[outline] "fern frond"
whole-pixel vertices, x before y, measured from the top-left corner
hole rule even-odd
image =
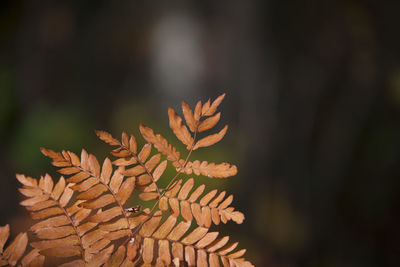
[[[26,233],[20,233],[3,253],[3,247],[9,236],[9,226],[0,227],[0,265],[43,266],[45,256],[67,258],[62,267],[135,266],[254,266],[243,258],[245,250],[235,250],[239,243],[228,244],[229,236],[218,238],[219,232],[208,232],[212,224],[228,223],[229,219],[241,225],[245,215],[232,207],[233,196],[216,190],[205,192],[205,185],[194,186],[194,178],[184,181],[178,177],[183,173],[206,176],[212,178],[226,178],[237,174],[237,167],[228,163],[211,163],[207,161],[189,160],[193,150],[210,146],[220,141],[226,135],[227,125],[217,133],[207,135],[199,139],[198,135],[215,127],[221,119],[221,113],[216,111],[224,98],[224,93],[213,101],[197,102],[193,111],[187,103],[182,102],[182,118],[172,108],[168,109],[169,125],[176,137],[185,145],[188,152],[186,156],[181,158],[181,153],[162,136],[146,126],[140,125],[140,133],[147,142],[140,149],[134,136],[123,132],[120,141],[106,131],[96,131],[97,136],[112,147],[110,154],[115,157],[113,161],[107,158],[100,164],[96,157],[82,149],[80,156],[70,151],[57,152],[50,149],[41,148],[42,153],[51,159],[52,163],[65,178],[61,177],[56,184],[48,174],[38,180],[18,174],[17,178],[23,186],[19,190],[26,198],[19,203],[30,212],[32,218],[38,221],[29,230],[35,234],[36,241],[29,243],[34,249],[23,257],[28,242]],[[155,200],[152,207],[141,211],[141,206],[123,207],[135,190],[140,191],[139,196],[143,201]],[[168,177],[166,188],[160,189],[157,184],[160,179],[165,179],[165,171],[169,161],[177,171],[173,177]],[[156,148],[157,153],[152,153],[152,147]]]
[[[143,225],[142,229],[138,235],[144,240],[141,244],[141,255],[144,264],[155,266],[169,266],[174,262],[178,261],[189,266],[220,266],[220,262],[225,266],[254,266],[250,263],[242,258],[246,250],[240,250],[232,252],[239,243],[228,244],[229,236],[218,238],[218,232],[208,232],[208,228],[199,226],[189,233],[187,233],[192,223],[188,221],[182,221],[177,224],[175,216],[169,216],[162,224],[159,218],[152,218]]]
[[[0,266],[15,266],[19,262],[21,266],[42,266],[44,262],[45,257],[39,254],[37,249],[31,250],[28,254],[21,259],[26,249],[28,242],[28,238],[27,233],[19,233],[15,238],[8,246],[4,251],[5,244],[9,238],[10,232],[10,228],[8,224],[0,227]]]
[[[200,132],[202,132],[208,130],[212,128],[218,123],[220,119],[220,114],[222,113],[218,113],[204,120],[199,123],[197,131]]]
[[[227,131],[228,127],[227,124],[222,130],[215,134],[210,135],[203,138],[196,142],[196,143],[193,148],[193,150],[196,150],[201,147],[207,147],[215,144],[221,140],[225,135]]]
[[[162,195],[156,183],[166,168],[167,164],[166,160],[160,163],[161,158],[161,154],[157,154],[148,159],[151,152],[151,144],[145,144],[140,152],[137,154],[137,145],[135,137],[132,134],[129,139],[127,134],[123,132],[121,142],[111,136],[112,135],[104,131],[96,131],[96,133],[101,140],[114,146],[118,146],[117,148],[111,151],[111,154],[120,158],[112,162],[114,165],[126,167],[132,165],[137,165],[122,172],[123,176],[136,176],[136,189],[142,190],[151,184],[151,190],[156,190],[158,195]],[[154,172],[152,172],[154,168]]]
[[[28,209],[31,213],[32,219],[41,220],[30,228],[41,241],[31,242],[31,246],[39,250],[41,255],[57,257],[71,257],[78,256],[82,258],[79,262],[83,264],[90,262],[99,255],[110,254],[114,245],[104,248],[110,244],[110,240],[104,239],[103,235],[107,232],[96,230],[97,222],[88,221],[87,219],[91,213],[90,209],[81,208],[82,201],[79,201],[69,204],[73,195],[72,184],[67,184],[62,176],[54,187],[53,181],[49,174],[43,177],[37,183],[37,180],[23,175],[17,175],[17,179],[24,185],[19,191],[29,198],[19,203]],[[74,261],[76,265],[78,261]]]
[[[233,194],[225,198],[226,193],[225,191],[221,192],[217,195],[217,190],[213,190],[206,194],[197,202],[198,198],[203,194],[205,186],[203,185],[196,188],[189,197],[189,193],[193,189],[194,183],[193,178],[186,180],[182,187],[182,180],[180,180],[169,190],[161,198],[159,202],[159,208],[163,211],[171,210],[171,214],[177,218],[180,214],[187,221],[192,221],[194,218],[199,226],[210,227],[212,222],[217,226],[220,222],[227,223],[230,219],[239,224],[243,223],[244,217],[243,213],[234,210],[234,208],[229,206],[233,200]],[[145,201],[151,200],[158,197],[152,192],[146,192],[139,195],[140,198]]]
[[[227,129],[226,125],[220,132],[208,136],[201,139],[195,143],[196,135],[197,133],[206,131],[214,127],[220,119],[220,113],[214,114],[217,108],[224,98],[226,94],[223,94],[216,99],[210,106],[210,99],[203,106],[200,100],[197,102],[194,113],[186,102],[182,101],[182,110],[186,123],[194,136],[190,134],[186,126],[183,124],[182,119],[172,108],[168,108],[169,124],[176,137],[186,146],[187,150],[195,150],[201,147],[205,147],[210,146],[220,141],[225,136]],[[211,117],[202,120],[203,117],[207,117]]]
[[[202,175],[206,176],[210,178],[225,178],[233,176],[237,174],[237,167],[234,165],[229,164],[224,162],[219,164],[213,163],[209,163],[205,161],[200,162],[199,160],[196,160],[192,162],[188,161],[186,165],[184,166],[183,171],[185,173],[189,175],[193,173],[193,174],[198,175],[196,176]],[[183,166],[184,161],[180,160],[180,161]],[[177,171],[179,171],[178,168]]]
[[[80,158],[72,152],[55,152],[51,150],[42,148],[42,153],[47,156],[53,159],[52,164],[56,166],[62,165],[64,167],[57,171],[67,175],[74,175],[67,179],[68,182],[77,183],[70,188],[81,193],[76,196],[76,198],[84,201],[80,205],[85,208],[90,209],[107,208],[89,218],[89,221],[99,223],[106,222],[121,216],[127,220],[129,213],[122,207],[131,195],[135,187],[136,178],[133,176],[123,180],[123,174],[124,168],[120,167],[113,172],[111,161],[107,157],[101,168],[95,156],[83,150]],[[115,204],[111,208],[109,204]]]
[[[150,143],[153,144],[156,149],[161,153],[166,156],[169,161],[171,161],[174,167],[181,167],[179,161],[180,157],[180,153],[170,144],[169,144],[167,140],[159,134],[155,134],[153,130],[153,129],[143,125],[140,125],[140,131],[145,140]]]
[[[210,100],[209,100],[202,106],[201,115],[204,116],[213,116],[216,111],[218,107],[221,103],[225,97],[227,95],[224,93],[216,98],[210,106]]]

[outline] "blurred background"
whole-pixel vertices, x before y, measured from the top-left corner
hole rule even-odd
[[[205,101],[226,92],[227,96],[221,107],[223,117],[217,128],[229,124],[230,128],[225,139],[217,145],[197,153],[195,158],[230,162],[239,166],[238,175],[226,181],[209,183],[235,194],[234,206],[247,215],[243,225],[228,224],[222,231],[229,233],[247,249],[247,258],[258,266],[399,266],[400,260],[400,193],[400,73],[399,2],[358,0],[296,1],[151,1],[3,1],[0,8],[0,224],[12,223],[12,232],[25,231],[27,214],[18,204],[22,197],[17,191],[15,172],[38,176],[47,172],[54,175],[56,170],[38,150],[42,146],[79,152],[82,147],[104,159],[109,148],[95,137],[93,129],[105,129],[118,136],[123,129],[137,135],[140,121],[164,134],[184,151],[168,130],[167,107],[179,108],[182,99],[193,105],[198,99]]]

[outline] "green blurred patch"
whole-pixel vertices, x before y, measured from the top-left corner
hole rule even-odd
[[[276,187],[267,194],[258,197],[254,205],[255,207],[259,207],[257,214],[257,218],[255,221],[257,232],[267,238],[274,248],[282,252],[297,252],[306,247],[306,243],[308,238],[308,231],[305,222],[297,215],[285,193],[280,187]]]
[[[11,160],[18,170],[37,175],[45,170],[50,170],[49,165],[49,160],[44,157],[39,151],[40,147],[46,147],[56,150],[60,150],[64,149],[80,153],[82,147],[86,148],[90,148],[96,138],[93,133],[93,126],[89,117],[81,110],[71,107],[66,107],[43,105],[37,105],[31,112],[27,112],[10,144]]]
[[[129,134],[133,134],[137,139],[138,143],[144,142],[143,138],[139,138],[139,127],[140,123],[145,124],[151,127],[148,123],[157,121],[154,114],[155,111],[151,109],[150,103],[143,101],[130,101],[132,102],[127,102],[117,105],[112,117],[111,116],[113,134],[115,138],[120,138],[120,134],[124,131]]]

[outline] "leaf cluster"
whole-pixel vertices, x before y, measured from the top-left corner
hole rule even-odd
[[[20,174],[16,176],[22,186],[18,191],[26,197],[20,204],[28,210],[32,218],[37,221],[29,230],[34,236],[29,243],[27,233],[20,233],[3,252],[3,248],[9,236],[9,225],[0,228],[0,266],[42,266],[49,257],[66,258],[62,266],[246,266],[253,266],[243,258],[246,249],[236,250],[237,242],[229,243],[229,236],[220,236],[218,232],[211,232],[209,227],[232,220],[240,225],[244,221],[244,214],[232,207],[233,196],[216,190],[207,191],[204,184],[195,187],[195,178],[179,178],[181,174],[219,178],[226,178],[237,174],[236,166],[226,163],[210,163],[206,161],[190,160],[191,152],[200,148],[212,146],[221,140],[227,132],[228,125],[218,131],[199,138],[199,133],[206,132],[214,128],[220,120],[220,113],[216,110],[226,95],[224,94],[212,101],[203,102],[198,101],[193,111],[187,103],[182,102],[183,119],[172,108],[168,109],[169,125],[176,137],[186,148],[186,153],[181,153],[162,136],[149,127],[140,124],[140,132],[146,143],[140,148],[135,136],[123,132],[120,140],[105,131],[96,131],[97,136],[112,147],[111,152],[112,159],[108,158],[100,161],[92,154],[83,149],[79,155],[69,151],[55,151],[42,147],[41,152],[49,158],[62,176],[56,181],[48,174],[37,179]],[[141,201],[152,203],[152,208],[142,210],[137,199],[131,197],[136,190]],[[172,166],[176,174],[169,178],[165,171],[168,165]],[[162,189],[158,184],[161,179],[167,181],[168,185]],[[31,250],[24,256],[28,243]]]

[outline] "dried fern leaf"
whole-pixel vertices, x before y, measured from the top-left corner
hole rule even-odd
[[[212,128],[217,124],[220,119],[220,113],[218,113],[210,117],[199,123],[199,125],[197,129],[198,132],[203,132]]]
[[[146,126],[142,125],[140,125],[140,131],[145,140],[150,143],[153,144],[156,149],[161,153],[166,156],[169,161],[173,162],[174,166],[176,165],[179,166],[180,153],[176,151],[176,150],[173,146],[168,143],[166,139],[159,134],[155,134],[153,130],[150,128]]]
[[[120,141],[105,131],[96,131],[97,137],[114,147],[110,153],[117,158],[113,161],[107,158],[100,163],[95,156],[82,149],[80,156],[70,151],[57,152],[42,147],[41,152],[52,159],[52,163],[65,178],[61,177],[56,184],[48,174],[38,180],[18,174],[17,178],[24,186],[18,190],[27,198],[20,203],[30,211],[32,218],[40,220],[30,228],[39,240],[30,243],[34,249],[21,260],[21,266],[43,266],[44,256],[66,257],[74,257],[61,266],[228,266],[254,266],[243,258],[245,250],[236,250],[238,243],[228,243],[229,236],[218,238],[218,232],[209,232],[210,225],[232,220],[238,223],[243,223],[244,215],[230,206],[234,196],[215,190],[204,193],[205,185],[195,186],[193,178],[183,181],[178,179],[180,173],[200,175],[218,178],[230,177],[237,173],[236,166],[223,162],[219,164],[196,160],[189,161],[192,150],[213,145],[221,140],[226,134],[227,126],[215,134],[209,135],[195,142],[197,134],[215,128],[222,114],[216,111],[226,95],[222,94],[212,102],[209,100],[203,104],[198,100],[193,111],[186,102],[182,102],[182,111],[185,124],[180,116],[172,108],[168,109],[169,125],[176,137],[185,145],[189,152],[185,159],[180,158],[180,153],[163,137],[148,127],[140,125],[140,131],[147,143],[139,150],[135,136],[123,132]],[[135,190],[141,191],[139,196],[143,201],[157,200],[151,209],[140,210],[141,206],[123,207]],[[27,243],[21,234],[20,239],[25,242],[22,252],[10,254],[11,248],[16,240],[1,254],[0,265],[10,264],[9,259],[16,263],[21,258]],[[160,189],[157,184],[165,172],[169,160],[178,172],[169,182],[165,189]],[[0,252],[9,235],[9,229],[2,227],[0,231]],[[151,155],[153,145],[160,153]],[[167,160],[162,160],[162,155],[166,156]],[[124,237],[126,241],[116,241]],[[193,220],[197,226],[192,228]],[[118,245],[118,249],[114,250],[114,245]],[[118,167],[114,171],[113,165]]]
[[[80,158],[75,154],[71,152],[63,153],[58,153],[47,149],[43,149],[45,155],[50,156],[53,160],[53,164],[59,162],[68,162],[70,167],[79,170],[68,181],[72,180],[78,183],[70,188],[79,191],[83,191],[75,197],[84,201],[79,206],[88,209],[108,208],[90,217],[89,221],[97,223],[103,223],[122,216],[126,220],[129,226],[129,221],[123,206],[131,195],[135,187],[135,177],[131,177],[123,180],[124,167],[120,167],[113,172],[111,161],[107,157],[104,161],[101,168],[95,155],[89,154],[83,149]],[[146,160],[150,153],[149,146],[145,146],[138,157],[142,160]],[[126,134],[123,134],[122,144],[128,144],[134,142],[129,140]],[[100,136],[104,138],[110,138],[111,135],[107,135],[106,132],[101,132]],[[110,143],[115,144],[115,140],[106,139]],[[85,174],[79,176],[79,179],[75,178],[80,174]],[[114,204],[111,208],[107,206]],[[130,231],[130,226],[126,228]]]
[[[198,121],[195,120],[193,112],[190,107],[186,102],[182,101],[182,112],[184,116],[186,123],[191,131],[193,133],[197,131],[197,127]]]
[[[197,121],[199,121],[201,117],[202,108],[202,104],[201,101],[198,101],[196,104],[194,111],[194,119]]]
[[[57,205],[45,208],[37,212],[31,212],[32,217],[42,220],[31,227],[31,229],[41,241],[32,242],[31,245],[38,250],[41,255],[57,257],[67,257],[80,256],[85,264],[90,264],[88,256],[92,252],[99,254],[104,251],[104,245],[100,246],[96,241],[103,239],[102,243],[108,242],[104,237],[105,231],[93,230],[98,223],[92,222],[81,223],[89,218],[91,210],[82,208],[82,201],[77,201],[69,205],[74,190],[70,189],[74,184],[66,184],[62,176],[59,182],[53,188],[53,179],[48,175],[41,178],[38,183],[32,183],[32,180],[22,175],[17,175],[18,180],[25,186],[23,192],[34,189],[39,194],[44,195]],[[45,203],[49,200],[45,200],[34,204],[34,207]],[[28,207],[28,209],[32,209],[32,206]],[[104,252],[104,255],[110,255]],[[63,190],[59,189],[63,187]]]
[[[96,135],[103,141],[107,143],[112,146],[120,146],[121,144],[117,139],[113,138],[111,134],[107,132],[98,130],[94,132],[96,133]]]
[[[21,263],[22,266],[39,267],[43,266],[44,264],[45,258],[44,256],[39,254],[39,250],[35,249],[33,249],[26,255],[22,258]]]
[[[113,138],[112,144],[119,146],[111,152],[114,156],[121,157],[114,161],[113,164],[126,167],[132,165],[137,164],[137,165],[124,171],[122,175],[129,176],[137,176],[141,174],[146,173],[153,183],[157,181],[159,177],[156,178],[151,172],[157,166],[161,159],[161,154],[157,154],[148,159],[150,155],[151,151],[151,144],[145,144],[142,149],[138,154],[137,151],[137,144],[136,140],[132,134],[129,139],[129,137],[124,131],[122,134],[121,142]],[[111,140],[108,138],[112,138],[111,134],[103,131],[97,131],[98,136],[106,141],[106,142]],[[154,184],[154,189],[160,196],[160,191],[156,184]],[[142,189],[142,186],[148,185],[150,181],[145,184],[138,184],[138,189]],[[162,173],[156,174],[160,176]],[[140,179],[137,180],[140,182]]]
[[[195,202],[204,190],[204,185],[197,187],[189,197],[189,193],[192,189],[194,184],[193,178],[189,178],[182,186],[182,179],[176,185],[176,186],[167,191],[160,201],[159,206],[160,210],[167,210],[169,206],[173,215],[177,217],[180,213],[185,220],[190,221],[194,218],[198,225],[208,227],[213,223],[217,226],[222,220],[223,224],[230,220],[232,220],[240,225],[244,219],[244,214],[228,206],[232,203],[233,198],[232,194],[226,198],[225,197],[226,192],[222,192],[217,195],[217,190],[213,190],[204,195],[199,201],[199,203]],[[164,198],[167,199],[163,201]]]
[[[213,134],[203,138],[196,142],[195,147],[194,145],[193,150],[195,150],[201,147],[207,147],[213,145],[221,140],[225,135],[228,128],[227,124],[221,131],[215,134]]]
[[[10,228],[8,224],[4,226],[1,226],[0,229],[0,252],[3,253],[3,249],[5,244],[9,237],[10,232]]]
[[[184,173],[189,174],[202,175],[206,176],[210,178],[225,178],[233,176],[237,174],[237,167],[234,165],[229,164],[224,162],[219,164],[213,163],[208,163],[207,161],[203,161],[201,162],[197,160],[196,160],[192,162],[188,161],[186,165],[184,166],[183,171]],[[181,164],[183,165],[184,160],[180,160]]]
[[[204,116],[212,116],[216,111],[218,107],[223,100],[226,94],[224,93],[215,99],[213,103],[210,106],[210,101],[209,101],[204,105],[203,106],[201,111],[201,115]]]
[[[103,265],[109,258],[114,248],[114,245],[110,245],[110,246],[104,249],[100,252],[93,255],[88,261],[87,267],[98,267]]]
[[[28,243],[28,238],[27,233],[19,233],[15,238],[8,246],[7,248],[3,250],[4,246],[8,239],[10,234],[10,228],[8,224],[0,227],[0,266],[7,266],[5,265],[15,266],[24,254],[26,247]]]
[[[173,131],[176,136],[182,143],[186,145],[187,150],[190,150],[193,144],[194,140],[190,133],[185,125],[183,125],[181,117],[171,108],[168,109],[169,123],[170,127]]]
[[[141,253],[142,258],[144,263],[151,265],[169,266],[172,262],[183,261],[189,266],[219,266],[226,262],[233,266],[253,266],[251,263],[241,258],[246,250],[241,250],[231,253],[236,247],[238,243],[227,244],[229,237],[218,238],[218,232],[208,232],[208,228],[198,227],[188,233],[191,223],[183,221],[175,225],[176,221],[171,215],[163,224],[159,225],[160,221],[152,221],[151,226],[152,234],[149,235],[150,232],[142,233],[140,231],[139,236],[143,239]],[[153,228],[159,228],[154,232]]]
[[[104,266],[105,267],[121,266],[122,262],[126,259],[126,247],[121,245],[114,253],[109,259]]]

